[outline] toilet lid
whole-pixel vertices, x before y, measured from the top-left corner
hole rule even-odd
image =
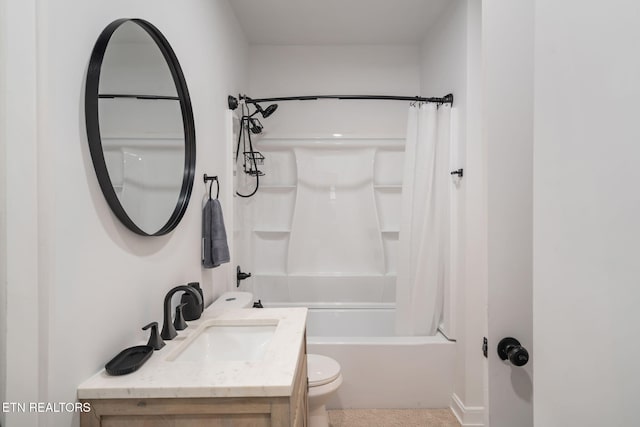
[[[326,356],[311,354],[307,354],[307,366],[309,385],[311,387],[323,385],[334,381],[340,374],[340,366],[337,361]]]

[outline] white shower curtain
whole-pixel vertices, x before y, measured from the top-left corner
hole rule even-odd
[[[451,187],[449,164],[451,107],[447,104],[439,106],[431,103],[414,106],[410,106],[405,151],[400,228],[398,250],[398,266],[396,288],[396,331],[398,335],[432,335],[436,333],[442,314],[444,287],[448,285],[449,275],[450,220],[449,213],[449,203]]]

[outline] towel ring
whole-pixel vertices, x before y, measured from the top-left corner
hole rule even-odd
[[[220,187],[219,183],[218,178],[217,176],[207,176],[207,174],[204,174],[204,178],[205,185],[208,181],[210,182],[209,189],[209,199],[212,199],[212,189],[213,181],[215,181],[217,186],[216,199],[218,199],[219,195]]]

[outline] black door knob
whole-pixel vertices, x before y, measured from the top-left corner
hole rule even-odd
[[[529,360],[529,355],[527,350],[521,346],[519,341],[517,339],[510,337],[506,337],[499,342],[497,350],[499,356],[501,360],[508,360],[515,366],[524,366]]]

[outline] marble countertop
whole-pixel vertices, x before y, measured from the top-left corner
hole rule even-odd
[[[138,371],[123,376],[110,376],[103,370],[78,386],[77,394],[79,399],[142,398],[244,397],[289,396],[292,392],[299,353],[303,344],[307,313],[307,308],[265,308],[263,309],[234,309],[220,313],[207,308],[199,320],[188,322],[189,328],[178,332],[178,337],[169,341],[165,341],[166,345],[155,353]],[[174,360],[181,345],[205,323],[212,319],[223,322],[242,321],[256,321],[256,323],[277,323],[277,327],[262,359],[254,361],[210,361],[202,363]]]

